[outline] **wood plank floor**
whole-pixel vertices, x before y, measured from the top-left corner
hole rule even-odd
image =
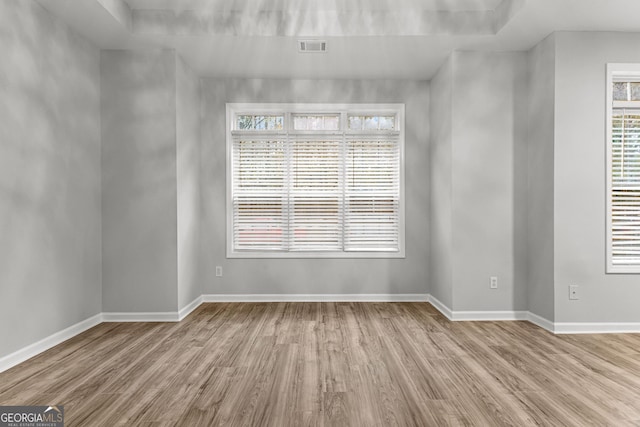
[[[225,426],[350,426],[539,425],[582,426],[587,425],[640,426],[640,335],[555,336],[527,322],[449,322],[428,303],[238,303],[230,304],[203,304],[181,323],[103,323],[0,375],[0,405],[65,404],[66,425]]]

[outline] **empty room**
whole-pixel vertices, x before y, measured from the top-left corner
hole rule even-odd
[[[530,426],[640,426],[640,1],[627,0],[0,0],[0,426]]]

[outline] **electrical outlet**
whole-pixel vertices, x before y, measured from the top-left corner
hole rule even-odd
[[[569,299],[572,300],[579,300],[579,289],[578,285],[569,285]]]
[[[222,277],[223,275],[223,271],[222,266],[216,266],[216,277]]]
[[[494,276],[490,277],[490,288],[493,289],[497,289],[498,287],[498,278],[499,277]]]

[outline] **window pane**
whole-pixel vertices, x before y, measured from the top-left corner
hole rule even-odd
[[[378,128],[379,122],[379,118],[376,116],[366,116],[364,119],[364,129],[367,130],[377,130]]]
[[[254,116],[254,129],[257,130],[266,130],[266,120],[265,116]]]
[[[236,189],[255,189],[262,190],[267,189],[282,188],[284,184],[285,174],[285,147],[283,141],[252,141],[242,140],[234,143],[234,169],[235,175],[234,183]]]
[[[308,119],[309,129],[312,130],[323,130],[323,117],[321,116],[309,116]]]
[[[378,119],[380,120],[380,130],[392,130],[396,127],[394,125],[395,121],[395,117],[393,116],[382,116]]]
[[[242,130],[248,130],[253,128],[253,124],[252,121],[253,117],[248,115],[241,115],[237,117],[237,129]]]
[[[290,234],[290,251],[342,251],[341,238],[340,203],[337,194],[331,197],[313,193],[301,194],[296,193],[291,197]]]
[[[236,121],[236,130],[282,130],[284,127],[284,117],[281,115],[238,115]]]
[[[291,165],[292,169],[291,174],[292,184],[295,190],[322,191],[334,190],[338,188],[340,157],[340,141],[294,141],[291,145]]]
[[[371,116],[351,115],[348,117],[349,123],[349,130],[395,130],[395,116]]]
[[[284,249],[284,230],[285,226],[284,203],[282,198],[276,198],[238,195],[234,200],[234,245],[237,250],[268,251]]]
[[[636,186],[640,187],[640,115],[618,110],[614,112],[612,132],[612,169],[614,181],[614,185],[631,186]]]
[[[293,119],[294,121],[294,130],[339,130],[339,115],[294,115]]]
[[[324,122],[324,126],[325,130],[338,130],[339,128],[339,117],[337,116],[326,116]]]
[[[628,96],[627,89],[628,83],[624,82],[614,82],[613,87],[613,100],[618,101],[626,101],[628,100]]]
[[[267,130],[282,130],[283,128],[283,117],[281,116],[268,116],[267,121]]]
[[[349,119],[349,129],[352,130],[362,130],[363,128],[363,117],[361,116],[349,116],[348,121]]]
[[[396,140],[356,140],[348,142],[347,148],[346,175],[346,205],[345,246],[348,250],[381,250],[392,251],[398,249],[399,209],[399,148]]]
[[[284,196],[286,171],[285,166],[285,141],[255,140],[246,140],[242,139],[233,141],[233,172],[232,181],[233,189],[234,246],[235,250],[271,251],[284,249],[285,207],[285,200]]]
[[[339,189],[341,170],[341,140],[301,140],[293,141],[291,145],[291,180],[290,231],[291,235],[290,250],[295,251],[308,251],[312,250],[331,251],[341,250],[341,227],[339,201],[341,194]]]
[[[631,101],[640,101],[640,82],[631,82],[630,85],[630,89]]]
[[[307,130],[308,128],[308,118],[305,116],[294,116],[294,129],[297,130]]]

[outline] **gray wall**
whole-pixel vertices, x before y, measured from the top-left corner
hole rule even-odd
[[[515,283],[514,241],[515,231],[515,190],[514,163],[515,147],[526,139],[526,114],[515,106],[526,98],[526,55],[521,52],[454,52],[453,57],[454,88],[453,107],[453,148],[452,157],[453,185],[452,212],[454,258],[453,263],[453,310],[526,310],[525,283]],[[490,289],[490,276],[498,276],[499,289]]]
[[[430,158],[429,166],[431,195],[429,216],[431,236],[429,240],[430,244],[430,278],[429,282],[431,295],[449,308],[453,308],[453,288],[452,277],[453,273],[452,220],[452,187],[453,183],[452,162],[452,152],[453,90],[453,58],[450,56],[431,81],[430,114],[429,120],[431,125]]]
[[[556,322],[640,322],[640,281],[637,275],[605,274],[605,63],[610,62],[640,62],[640,34],[602,33],[555,33],[526,53],[454,52],[431,82],[359,80],[279,80],[199,79],[172,50],[99,51],[45,12],[35,1],[0,1],[0,47],[5,59],[0,65],[0,276],[0,358],[100,312],[174,312],[202,294],[398,294],[430,292],[453,310],[525,310]],[[226,171],[225,104],[229,102],[405,103],[406,109],[406,259],[226,259]],[[568,301],[569,284],[580,285],[580,301]],[[491,275],[499,276],[499,290],[488,289]],[[224,278],[214,277],[215,265],[224,266]]]
[[[523,227],[525,214],[523,193],[526,185],[523,177],[516,175],[516,158],[523,162],[526,137],[526,108],[520,105],[526,97],[526,55],[521,52],[454,52],[433,80],[431,113],[432,131],[432,201],[431,215],[433,240],[431,251],[432,279],[430,286],[433,295],[454,311],[526,310],[526,255],[520,243],[516,244],[516,239],[523,236],[517,226]],[[498,289],[490,289],[490,276],[497,276],[499,281]]]
[[[528,126],[527,160],[523,167],[527,174],[527,256],[527,294],[529,311],[551,321],[555,320],[554,307],[554,172],[555,108],[554,104],[555,92],[555,35],[551,35],[528,52],[529,69]]]
[[[99,51],[52,17],[34,1],[0,1],[0,135],[0,311],[0,357],[4,356],[101,312],[100,110]]]
[[[177,55],[176,60],[176,117],[177,211],[178,309],[183,308],[202,294],[198,272],[199,248],[200,202],[200,170],[199,166],[200,124],[200,90],[199,79],[183,60]]]
[[[605,191],[606,180],[605,139],[605,64],[609,62],[627,63],[640,62],[640,34],[575,32],[577,33],[556,33],[555,160],[554,164],[555,270],[555,321],[563,322],[640,322],[640,276],[636,274],[605,274],[605,208],[606,204]],[[570,284],[580,285],[580,301],[568,301],[568,288]]]
[[[347,80],[268,80],[202,79],[202,137],[201,152],[203,211],[202,238],[203,294],[326,294],[387,293],[396,294],[428,292],[429,231],[428,226],[429,195],[428,148],[429,87],[428,82]],[[226,219],[225,196],[226,175],[225,106],[227,102],[372,103],[406,103],[406,143],[405,147],[406,167],[406,259],[226,259]],[[224,266],[224,278],[215,278],[215,265]]]
[[[176,55],[170,50],[134,51],[103,50],[101,55],[102,169],[103,264],[103,311],[108,312],[158,312],[177,311],[177,221],[176,146]]]

